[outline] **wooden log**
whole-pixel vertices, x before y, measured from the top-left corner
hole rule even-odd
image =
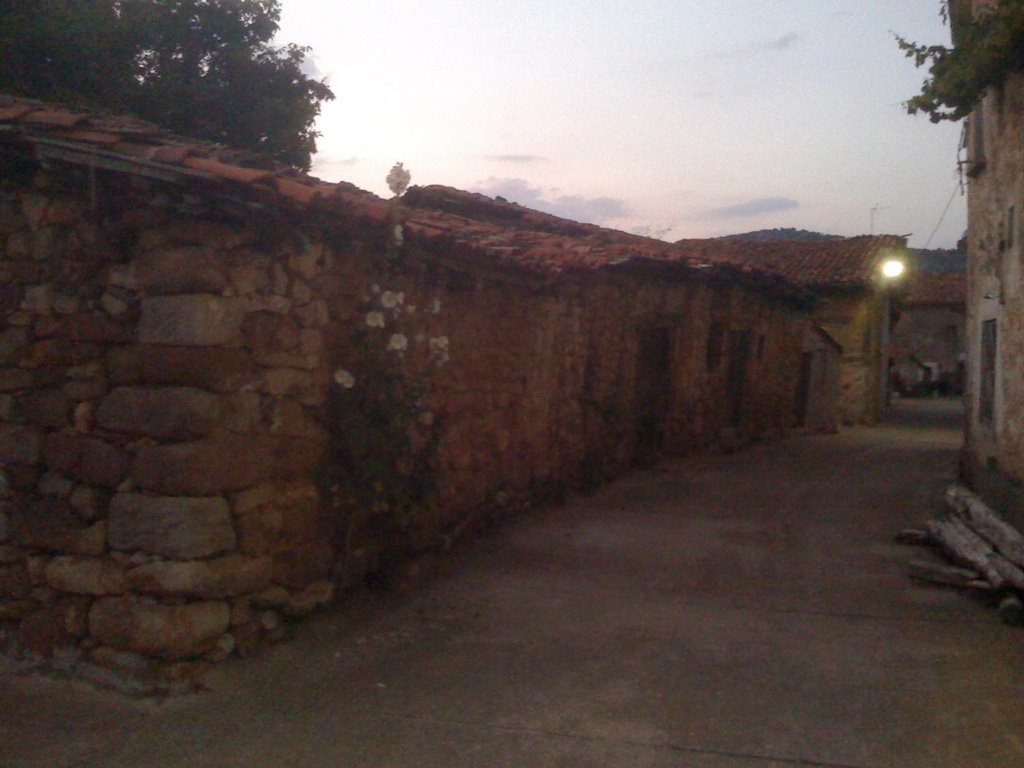
[[[1004,521],[977,496],[961,486],[954,485],[947,490],[945,498],[948,505],[972,529],[996,548],[1005,558],[1018,567],[1024,567],[1024,536],[1013,527]]]
[[[989,559],[992,566],[1008,584],[1020,591],[1024,593],[1024,572],[1014,564],[997,552],[993,552]]]
[[[1007,595],[1000,603],[998,607],[998,613],[1001,620],[1009,626],[1020,626],[1024,625],[1024,603],[1017,597],[1013,595]]]
[[[934,543],[927,531],[919,529],[903,529],[895,535],[894,540],[897,544],[914,546],[929,545]]]
[[[998,568],[991,563],[991,556],[995,554],[991,545],[975,533],[959,518],[929,520],[925,525],[926,530],[953,561],[971,568],[981,573],[994,589],[1005,588],[1007,581]]]
[[[975,570],[946,565],[922,560],[912,560],[908,563],[909,577],[922,581],[961,588],[977,588],[980,583],[983,589],[992,589],[987,581],[981,580],[979,573]]]

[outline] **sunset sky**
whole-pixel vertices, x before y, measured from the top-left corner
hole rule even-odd
[[[313,174],[388,195],[384,178],[395,161],[403,161],[417,184],[442,184],[495,195],[562,216],[671,240],[792,226],[848,236],[874,232],[911,235],[912,246],[924,246],[957,188],[956,160],[961,124],[931,124],[926,117],[908,117],[900,103],[918,91],[923,76],[897,48],[892,31],[922,42],[947,42],[949,34],[938,16],[939,0],[513,0],[380,0],[358,3],[318,0],[284,0],[280,41],[313,46],[312,70],[327,78],[338,99],[324,106]],[[966,226],[965,203],[958,190],[930,247],[953,247]]]

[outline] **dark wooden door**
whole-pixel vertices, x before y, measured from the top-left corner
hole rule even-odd
[[[797,426],[804,426],[806,423],[811,380],[813,369],[814,352],[803,352],[801,362],[795,408],[796,414]]]
[[[726,391],[728,422],[731,427],[738,427],[742,424],[746,389],[746,382],[751,342],[751,336],[749,331],[734,331],[729,334],[729,354],[726,384]]]
[[[663,450],[666,425],[669,415],[671,401],[671,330],[665,326],[642,331],[639,339],[635,398],[636,406],[636,437],[638,458],[642,460]]]

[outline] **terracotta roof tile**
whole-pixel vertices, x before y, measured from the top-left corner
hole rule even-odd
[[[564,219],[502,200],[447,187],[413,187],[403,196],[401,212],[408,237],[442,241],[450,251],[501,266],[552,276],[592,270],[640,270],[666,276],[682,273],[743,280],[756,288],[798,298],[808,296],[801,285],[815,284],[810,277],[828,274],[852,281],[864,278],[860,253],[872,250],[854,238],[806,255],[806,261],[782,259],[780,244],[746,244],[741,241],[687,241],[675,244]],[[392,220],[392,203],[344,182],[332,184],[298,173],[296,169],[212,143],[186,139],[131,117],[76,113],[50,104],[0,96],[0,119],[14,126],[0,134],[0,141],[18,143],[29,149],[50,139],[87,144],[103,143],[103,150],[129,161],[159,162],[172,177],[175,168],[182,168],[181,183],[192,184],[195,178],[184,170],[202,171],[237,194],[247,192],[265,202],[271,198],[279,205],[326,211],[337,217],[351,217],[384,225]],[[204,181],[204,189],[214,194],[217,188]]]
[[[193,152],[194,148],[188,145],[160,145],[152,148],[149,156],[153,161],[175,165],[184,165],[185,161]]]
[[[809,242],[784,241],[768,242],[731,239],[678,241],[679,246],[703,257],[714,261],[754,266],[769,270],[797,284],[811,289],[867,287],[876,281],[878,264],[887,257],[904,255],[906,248],[906,238],[890,235],[878,235]]]
[[[304,205],[308,204],[318,197],[320,193],[314,186],[303,184],[283,178],[278,177],[273,179],[279,194]]]
[[[93,144],[115,144],[121,141],[122,137],[118,134],[109,132],[84,129],[77,129],[67,133],[65,138],[70,141],[83,142]]]
[[[264,181],[272,175],[270,171],[247,168],[222,162],[205,157],[187,156],[182,163],[185,167],[203,172],[226,179],[247,184]]]
[[[33,110],[30,107],[22,105],[16,105],[14,106],[6,106],[0,107],[0,122],[17,122],[27,114]]]
[[[88,118],[87,114],[60,110],[34,110],[28,112],[18,119],[22,121],[33,124],[62,127],[66,128],[75,126],[85,122]]]

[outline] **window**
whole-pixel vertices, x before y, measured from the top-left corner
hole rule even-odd
[[[994,425],[997,348],[997,327],[995,319],[982,321],[981,334],[978,416],[980,423],[990,428]]]

